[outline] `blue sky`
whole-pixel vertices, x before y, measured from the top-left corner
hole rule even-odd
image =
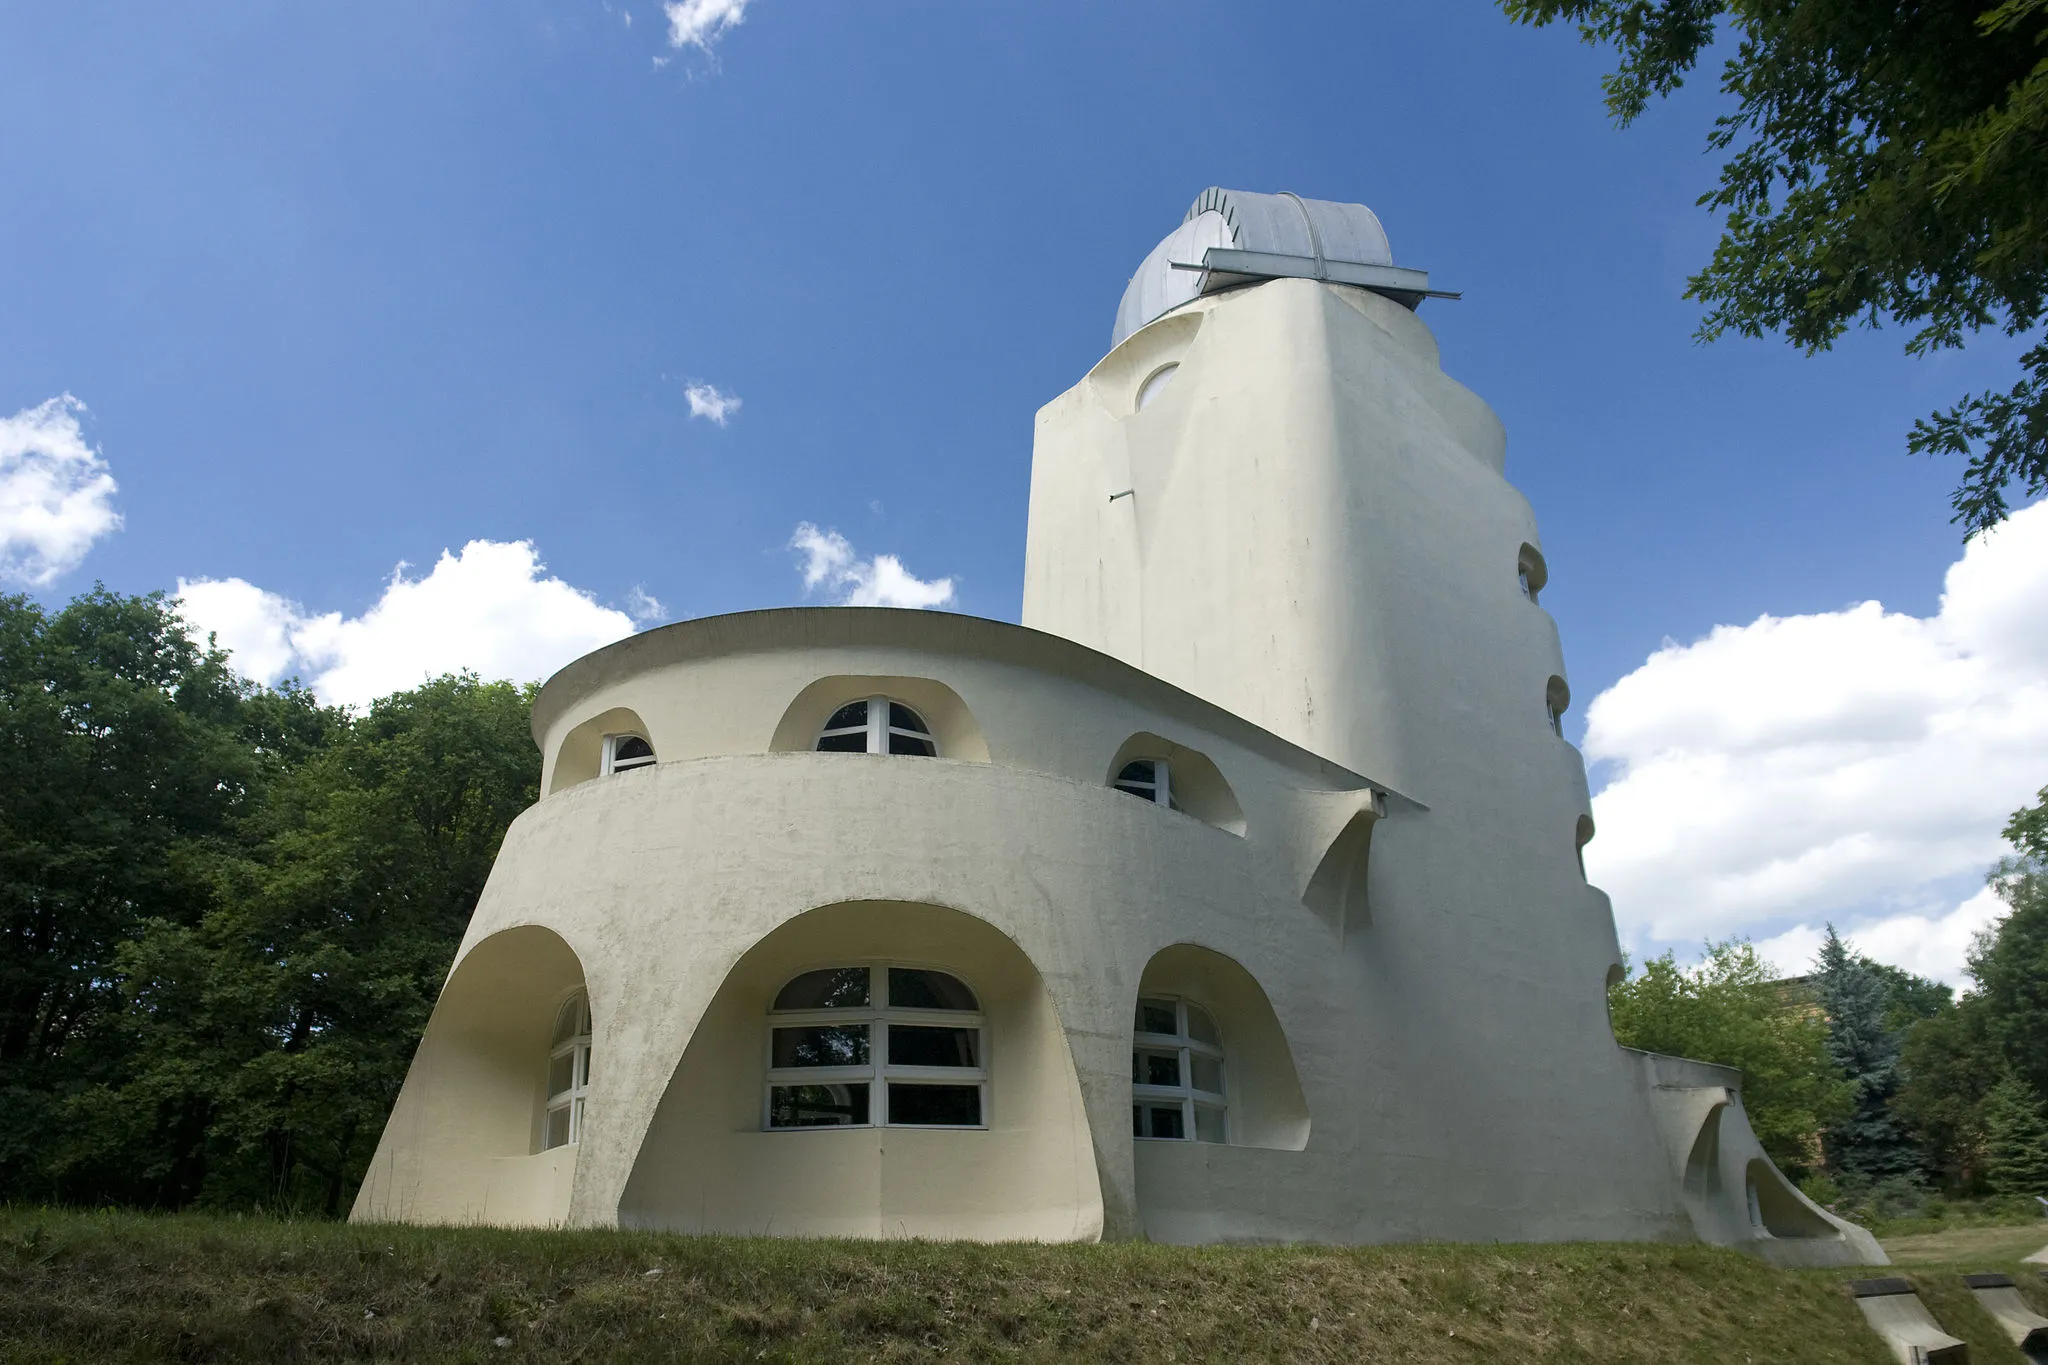
[[[1702,139],[1719,101],[1710,78],[1618,132],[1598,100],[1606,58],[1565,31],[1516,28],[1482,0],[1407,5],[828,5],[809,0],[690,0],[704,42],[672,44],[670,17],[649,0],[452,0],[344,7],[217,2],[204,6],[6,8],[0,26],[0,418],[76,395],[37,430],[70,422],[115,482],[120,527],[15,579],[53,604],[98,580],[126,592],[235,579],[339,650],[405,564],[414,583],[471,542],[530,542],[546,570],[504,560],[513,577],[560,579],[551,610],[582,629],[570,588],[649,620],[830,599],[832,578],[807,588],[791,539],[802,523],[842,536],[859,573],[887,554],[918,581],[950,580],[956,610],[1016,619],[1033,412],[1101,356],[1124,279],[1209,184],[1371,203],[1397,255],[1466,297],[1425,307],[1450,372],[1493,404],[1509,428],[1509,476],[1536,506],[1576,698],[1605,694],[1661,648],[1771,617],[1829,620],[1863,600],[1927,624],[1962,548],[1945,501],[1957,469],[1903,453],[1910,420],[1970,388],[2005,382],[2017,348],[1995,339],[1927,361],[1906,360],[1898,332],[1852,336],[1832,355],[1806,359],[1775,340],[1697,345],[1683,283],[1717,236],[1694,199],[1712,180]],[[1950,915],[1996,848],[1995,819],[2048,778],[2048,740],[1955,815],[1950,852],[1845,891],[1659,921],[1647,890],[1616,897],[1625,936],[1642,947],[1740,930],[1769,938],[1821,922]],[[1609,784],[1671,755],[1649,718],[1690,704],[1640,684],[1609,709],[1641,721],[1588,744]],[[2038,675],[2025,663],[1963,708],[2013,704]],[[691,412],[690,386],[738,398],[721,422]],[[1930,741],[1917,754],[1965,784],[1968,762]]]

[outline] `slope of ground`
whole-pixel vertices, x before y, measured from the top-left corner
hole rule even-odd
[[[367,1227],[263,1220],[0,1209],[0,1358],[11,1362],[415,1360],[487,1361],[830,1360],[1291,1361],[1851,1362],[1876,1365],[1888,1359],[1845,1292],[1851,1272],[1785,1272],[1733,1252],[1698,1247],[1625,1245],[1186,1249],[1140,1244],[1056,1247],[698,1238],[628,1233]],[[2021,1364],[1952,1274],[1964,1265],[1926,1263],[1909,1270],[1945,1327],[1969,1340],[1977,1365]],[[2014,1260],[1973,1257],[1966,1269],[2006,1268],[2045,1311],[2042,1281]]]

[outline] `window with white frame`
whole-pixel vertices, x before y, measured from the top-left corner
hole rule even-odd
[[[978,1002],[970,987],[949,973],[923,968],[869,964],[810,970],[790,980],[777,995],[770,1010],[764,1127],[771,1129],[865,1126],[980,1128],[987,1126],[988,1096],[987,1038]]]
[[[1179,998],[1143,997],[1137,1002],[1132,1060],[1133,1130],[1134,1138],[1228,1143],[1228,1106],[1222,1041],[1212,1016],[1198,1004]]]
[[[556,1016],[549,1062],[548,1089],[542,1143],[545,1150],[579,1142],[583,1127],[592,1053],[591,1022],[587,994],[580,990],[563,1003]]]
[[[1127,763],[1120,769],[1112,784],[1118,790],[1177,811],[1182,808],[1173,793],[1169,762],[1163,759],[1138,759]]]
[[[833,713],[821,731],[815,746],[818,751],[928,756],[937,756],[937,746],[927,723],[910,707],[885,697],[874,697],[844,704]]]
[[[637,734],[623,733],[604,735],[601,772],[605,776],[654,765],[656,759],[655,752],[647,739]]]

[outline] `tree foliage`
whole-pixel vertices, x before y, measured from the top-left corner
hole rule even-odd
[[[1990,1091],[1985,1100],[1986,1160],[1986,1183],[1995,1193],[2019,1195],[2048,1195],[2048,1120],[2040,1093],[2016,1075],[2009,1075]]]
[[[2033,339],[2011,389],[1970,395],[1914,424],[1909,449],[1967,457],[1952,507],[1968,535],[1987,529],[2007,515],[2007,489],[2048,490],[2048,340],[2037,335],[2048,296],[2048,0],[1501,0],[1509,17],[1529,24],[1575,21],[1587,43],[1614,45],[1620,66],[1602,81],[1609,108],[1624,126],[1681,84],[1727,25],[1736,43],[1722,67],[1721,85],[1736,107],[1716,120],[1708,145],[1723,156],[1718,185],[1699,201],[1723,217],[1724,233],[1709,264],[1689,281],[1688,295],[1707,306],[1700,335],[1780,333],[1809,353],[1826,350],[1853,324],[1876,325],[1888,319],[1910,327],[1909,354],[1956,347],[1985,327]]]
[[[1920,1176],[1922,1159],[1891,1107],[1900,1083],[1899,1060],[1903,1040],[1893,1021],[1892,993],[1887,978],[1866,959],[1856,956],[1829,924],[1814,978],[1817,1000],[1827,1017],[1829,1059],[1851,1086],[1851,1100],[1846,1113],[1825,1131],[1824,1146],[1829,1168],[1840,1182],[1858,1184]]]
[[[234,678],[219,653],[194,643],[166,600],[93,593],[50,617],[20,597],[0,603],[0,781],[0,908],[8,948],[0,969],[0,1078],[14,1122],[0,1127],[0,1196],[340,1212],[359,1180],[507,824],[538,794],[525,695],[511,685],[450,676],[379,701],[360,716],[320,708],[302,691],[268,692]]]
[[[1794,1172],[1812,1165],[1811,1137],[1848,1110],[1852,1091],[1829,1062],[1827,1022],[1815,1008],[1786,987],[1747,941],[1710,944],[1705,959],[1692,969],[1680,969],[1671,953],[1655,958],[1609,991],[1610,1014],[1617,1039],[1627,1046],[1731,1066],[1743,1072],[1743,1103],[1760,1142],[1778,1165]]]

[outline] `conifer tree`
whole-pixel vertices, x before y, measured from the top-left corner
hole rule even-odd
[[[2048,1119],[2039,1093],[2015,1074],[2001,1081],[1987,1096],[1984,1115],[1987,1140],[1986,1179],[1992,1191],[2005,1194],[2048,1196]]]
[[[1899,1062],[1902,1041],[1887,1020],[1890,1002],[1885,978],[1849,949],[1830,924],[1818,961],[1817,986],[1820,1003],[1828,1019],[1828,1049],[1831,1060],[1854,1088],[1851,1112],[1825,1132],[1823,1143],[1829,1166],[1839,1178],[1872,1183],[1896,1178],[1919,1179],[1921,1156],[1893,1114],[1891,1102],[1900,1085]]]

